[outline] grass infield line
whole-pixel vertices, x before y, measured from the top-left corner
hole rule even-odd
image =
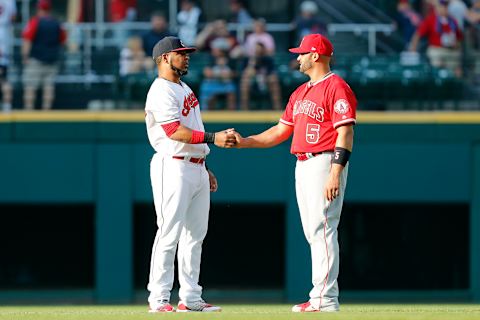
[[[450,319],[469,320],[480,319],[480,305],[476,304],[424,304],[420,305],[410,304],[395,305],[387,304],[342,304],[340,313],[323,313],[295,314],[290,311],[291,305],[282,304],[276,305],[249,305],[241,304],[237,305],[229,304],[221,306],[225,309],[220,313],[195,313],[149,314],[145,305],[97,306],[16,306],[0,307],[0,319],[18,320],[41,320],[54,319],[75,320],[79,319],[98,320],[131,320],[168,318],[173,319],[224,319],[229,320],[252,319],[272,320],[318,318],[325,319],[352,320],[408,319],[419,320]]]

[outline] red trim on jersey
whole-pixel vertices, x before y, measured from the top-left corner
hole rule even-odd
[[[171,137],[176,131],[180,125],[180,122],[178,121],[170,123],[166,124],[163,124],[161,125],[165,132],[168,137]]]
[[[38,17],[33,17],[28,23],[27,25],[22,33],[22,37],[27,40],[32,41],[34,40],[36,34],[38,29],[39,19]]]
[[[205,143],[203,142],[204,140],[205,132],[194,130],[192,130],[192,137],[190,143],[190,144],[194,144]]]

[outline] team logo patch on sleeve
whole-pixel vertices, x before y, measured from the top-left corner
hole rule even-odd
[[[335,103],[334,107],[334,111],[339,114],[346,114],[349,110],[350,107],[348,102],[344,99],[340,99]]]

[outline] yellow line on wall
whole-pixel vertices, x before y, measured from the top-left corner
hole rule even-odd
[[[133,111],[50,111],[46,112],[42,111],[16,111],[6,114],[0,113],[0,122],[6,123],[25,122],[133,122],[144,122],[144,114],[143,110],[135,110]],[[437,123],[480,124],[480,112],[443,112],[439,111],[431,112],[370,112],[364,111],[358,113],[357,120],[358,124],[366,123],[389,124],[428,123]],[[254,111],[246,112],[240,111],[236,112],[224,111],[204,111],[201,116],[206,123],[277,123],[282,114],[282,111]]]
[[[364,123],[393,124],[398,123],[402,124],[415,123],[446,123],[473,124],[477,123],[480,124],[480,112],[442,112],[438,111],[436,112],[359,112],[357,118],[357,123]]]

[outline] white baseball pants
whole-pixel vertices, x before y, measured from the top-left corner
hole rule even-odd
[[[156,153],[151,162],[151,180],[158,227],[152,251],[149,283],[147,287],[150,292],[149,300],[150,306],[154,306],[163,300],[169,301],[174,279],[174,260],[178,245],[178,276],[180,284],[179,299],[187,304],[201,300],[202,288],[198,283],[200,270],[202,243],[207,232],[209,215],[210,197],[209,179],[208,174],[203,164],[197,164],[160,155]]]
[[[310,293],[310,303],[316,308],[327,310],[338,309],[338,299],[339,291],[337,281],[339,270],[339,248],[337,236],[337,228],[339,223],[348,173],[348,163],[341,174],[340,189],[340,195],[333,202],[328,202],[324,194],[324,187],[330,173],[332,153],[324,153],[305,161],[297,161],[295,173],[297,198],[304,234],[311,248],[312,276],[313,287]]]

